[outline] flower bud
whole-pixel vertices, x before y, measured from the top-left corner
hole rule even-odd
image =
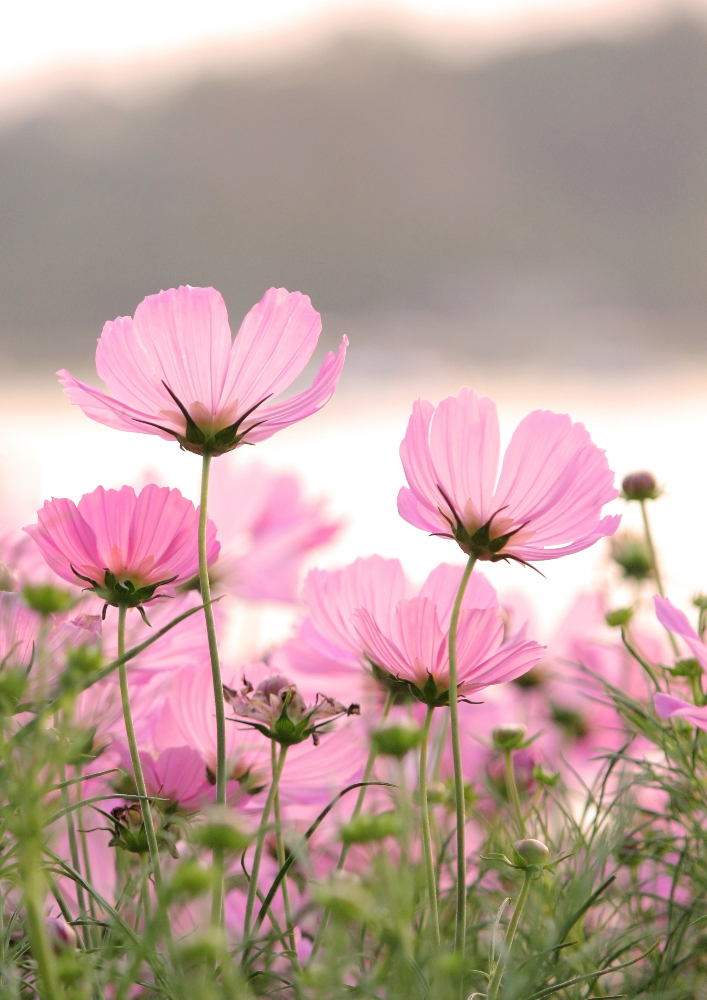
[[[606,624],[612,627],[621,627],[627,625],[631,620],[633,616],[633,608],[621,608],[608,612],[605,616]]]
[[[77,946],[78,940],[77,934],[74,928],[61,916],[57,917],[45,918],[45,927],[49,938],[55,951],[59,952],[69,950],[75,950]]]
[[[653,475],[647,471],[641,471],[627,475],[622,482],[623,497],[627,500],[643,501],[649,499],[655,499],[660,495],[660,490]]]
[[[517,854],[526,865],[538,865],[542,866],[548,862],[550,857],[550,852],[546,845],[535,839],[524,839],[515,843],[514,849]]]
[[[60,613],[70,610],[75,602],[71,592],[48,585],[36,586],[26,585],[22,592],[25,601],[30,608],[45,617],[53,614]]]
[[[495,748],[502,751],[509,751],[521,747],[525,738],[526,728],[523,724],[505,724],[492,729],[492,737]]]
[[[377,754],[394,757],[401,759],[411,750],[417,747],[421,743],[422,732],[419,726],[413,723],[397,724],[378,729],[371,734],[371,742]]]
[[[523,690],[530,690],[541,686],[547,682],[548,678],[548,673],[541,661],[528,671],[513,680],[512,683]]]
[[[643,538],[625,531],[622,535],[614,536],[611,540],[611,553],[613,560],[622,568],[624,578],[639,580],[645,580],[653,574],[653,567],[649,551]]]
[[[401,819],[393,810],[375,815],[362,813],[341,829],[341,838],[344,843],[367,843],[372,841],[381,840],[389,836],[397,836],[401,831]]]
[[[213,881],[212,871],[202,868],[195,860],[186,860],[179,865],[175,871],[169,884],[169,893],[172,898],[184,897],[189,899],[193,899],[207,892],[212,887]]]
[[[211,808],[206,815],[206,823],[196,830],[196,838],[199,844],[210,849],[220,848],[227,851],[238,852],[243,851],[250,841],[249,837],[239,826],[233,811],[224,806]]]

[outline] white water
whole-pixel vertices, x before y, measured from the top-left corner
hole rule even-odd
[[[539,407],[569,413],[588,427],[596,444],[605,449],[619,480],[625,473],[648,467],[666,487],[666,495],[652,508],[654,532],[661,550],[668,594],[680,603],[707,584],[707,464],[704,453],[707,436],[707,371],[693,370],[634,377],[623,374],[579,376],[530,372],[503,373],[476,369],[456,372],[438,370],[400,380],[344,382],[334,399],[322,412],[260,445],[217,460],[235,462],[257,458],[276,467],[297,470],[313,494],[327,494],[335,512],[348,518],[348,528],[340,540],[317,558],[321,565],[335,565],[372,552],[400,558],[413,578],[420,579],[440,561],[458,561],[461,555],[452,543],[427,537],[398,518],[395,496],[404,481],[397,453],[413,399],[421,395],[436,401],[466,384],[492,396],[498,404],[505,440],[524,413]],[[0,493],[6,506],[2,522],[28,523],[44,497],[65,495],[74,499],[101,484],[107,487],[143,480],[149,471],[196,500],[200,461],[157,437],[117,432],[89,420],[63,396],[58,386],[7,385],[0,400]],[[608,576],[602,545],[589,551],[541,565],[547,579],[519,566],[500,564],[483,568],[498,589],[524,591],[536,605],[540,632],[544,634],[579,590],[607,582]],[[638,527],[638,510],[630,510],[624,518]],[[606,512],[626,510],[618,500]]]

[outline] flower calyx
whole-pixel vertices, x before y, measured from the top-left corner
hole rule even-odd
[[[233,450],[242,444],[251,443],[244,440],[249,432],[264,421],[256,421],[243,430],[243,423],[255,410],[270,398],[270,394],[249,408],[232,424],[219,429],[204,429],[197,424],[187,408],[163,380],[162,385],[179,409],[185,421],[185,431],[180,433],[170,428],[150,421],[134,418],[138,422],[154,427],[174,437],[179,443],[181,449],[201,456],[206,455],[218,456]]]
[[[436,485],[451,515],[440,506],[438,510],[442,518],[449,524],[450,532],[432,533],[437,537],[454,539],[465,554],[481,561],[513,561],[535,569],[537,568],[514,554],[503,551],[511,539],[526,527],[527,521],[510,530],[500,534],[493,531],[493,522],[503,511],[505,507],[498,508],[484,524],[472,530],[467,527],[448,496],[441,486]]]
[[[516,841],[513,847],[513,860],[509,859],[504,853],[494,853],[485,856],[481,855],[483,860],[503,865],[514,870],[523,872],[526,876],[532,879],[540,878],[544,871],[552,871],[562,861],[572,856],[570,852],[550,861],[550,852],[546,845],[540,841],[532,838]]]
[[[106,612],[108,605],[127,608],[137,608],[146,624],[149,625],[142,605],[158,597],[166,597],[171,595],[156,594],[158,588],[169,584],[176,580],[176,576],[150,584],[138,587],[129,579],[120,579],[110,570],[106,568],[103,584],[79,573],[72,565],[71,569],[78,578],[92,585],[83,589],[92,591],[105,602],[101,617],[105,619]]]
[[[347,707],[331,697],[317,694],[314,704],[307,706],[296,685],[282,676],[275,674],[263,680],[255,690],[244,675],[242,689],[237,691],[224,685],[223,690],[225,700],[244,724],[254,728],[268,738],[286,746],[298,744],[311,737],[314,744],[318,745],[320,733],[341,716],[360,715],[360,705],[352,704]]]

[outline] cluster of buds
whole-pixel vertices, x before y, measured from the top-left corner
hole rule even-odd
[[[314,744],[318,745],[320,731],[340,717],[360,714],[359,704],[352,704],[347,707],[329,696],[317,694],[314,704],[308,706],[295,685],[281,675],[274,674],[264,679],[255,690],[244,676],[241,690],[237,691],[224,685],[223,690],[225,700],[233,710],[245,723],[269,738],[285,746],[301,743],[311,736]]]

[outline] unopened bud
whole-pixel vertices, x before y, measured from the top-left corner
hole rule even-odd
[[[195,831],[197,841],[203,846],[213,850],[219,848],[223,850],[237,852],[243,851],[250,841],[249,837],[240,827],[233,811],[224,806],[209,809],[206,815],[206,823]]]
[[[22,592],[25,601],[31,609],[43,616],[64,612],[70,610],[75,602],[71,592],[48,585],[38,586],[26,585]]]
[[[624,577],[639,580],[643,580],[651,576],[653,572],[651,557],[644,539],[639,536],[626,532],[611,539],[611,554],[614,561],[621,567]]]
[[[643,501],[649,499],[655,499],[660,495],[660,490],[652,473],[645,471],[641,471],[627,475],[622,482],[623,497],[627,500]]]
[[[193,899],[209,891],[213,884],[213,876],[211,871],[203,868],[194,860],[186,860],[179,865],[175,871],[169,884],[170,895],[174,898],[184,897]]]
[[[548,862],[550,857],[550,852],[546,845],[535,839],[524,839],[515,843],[514,848],[516,853],[526,865],[538,865],[542,866]]]
[[[399,815],[391,810],[377,815],[362,813],[341,829],[341,838],[344,843],[366,843],[383,839],[389,836],[397,836],[401,831],[401,821]]]
[[[608,612],[605,616],[606,623],[611,627],[621,627],[627,625],[631,620],[633,616],[633,608],[623,608]]]
[[[492,729],[492,737],[494,745],[497,749],[505,752],[521,747],[524,741],[526,732],[526,727],[521,724],[506,724]]]
[[[420,744],[422,735],[420,727],[413,723],[397,724],[378,729],[371,734],[371,742],[377,754],[396,757],[400,759]]]
[[[75,950],[77,946],[78,940],[77,934],[75,930],[62,916],[59,917],[45,918],[45,927],[49,938],[55,951]]]

